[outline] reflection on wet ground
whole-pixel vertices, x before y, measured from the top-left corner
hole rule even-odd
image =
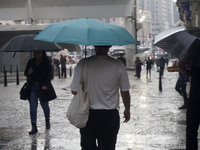
[[[178,75],[176,72],[170,73],[165,70],[162,80],[163,91],[159,92],[158,84],[159,79],[159,75],[156,71],[156,68],[153,68],[151,78],[146,78],[146,70],[143,68],[141,79],[138,79],[134,76],[136,71],[128,71],[131,84],[130,94],[131,92],[131,120],[127,123],[123,123],[123,104],[120,102],[120,107],[121,125],[116,146],[116,150],[181,150],[185,149],[185,110],[181,110],[177,109],[182,105],[183,100],[174,89]],[[1,86],[0,111],[1,116],[0,117],[1,122],[0,125],[0,143],[3,147],[2,150],[80,150],[80,138],[78,129],[70,125],[66,117],[66,111],[72,97],[69,86],[72,79],[68,77],[67,79],[60,79],[56,78],[53,80],[53,84],[56,90],[58,97],[58,99],[50,102],[51,112],[51,130],[45,130],[45,123],[43,113],[40,105],[38,108],[38,134],[29,137],[28,132],[31,128],[29,116],[29,106],[27,101],[18,100],[20,99],[18,94],[22,83],[18,86],[14,83],[6,87]]]

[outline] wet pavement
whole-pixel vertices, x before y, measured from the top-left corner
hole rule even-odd
[[[136,79],[134,70],[128,70],[131,86],[130,92],[131,94],[131,120],[127,123],[123,123],[123,110],[124,110],[122,102],[120,104],[121,125],[116,146],[116,150],[185,150],[185,130],[186,126],[185,123],[186,119],[185,117],[186,111],[177,109],[183,104],[183,99],[174,89],[178,76],[178,72],[170,73],[165,70],[162,82],[163,91],[159,92],[159,74],[154,66],[152,70],[152,74],[151,78],[146,78],[146,71],[144,68],[142,71],[141,79]],[[0,83],[0,149],[3,150],[80,150],[79,130],[71,125],[66,118],[67,109],[72,97],[69,86],[72,78],[68,76],[66,79],[55,77],[52,82],[56,91],[58,98],[55,100],[50,102],[51,114],[51,130],[45,130],[45,122],[41,106],[38,107],[38,133],[33,136],[29,136],[28,132],[29,132],[31,128],[29,114],[29,106],[28,101],[19,100],[19,91],[24,82],[25,81],[20,81],[20,85],[16,85],[16,83],[9,83],[7,87]]]

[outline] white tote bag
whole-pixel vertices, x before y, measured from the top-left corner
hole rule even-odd
[[[68,108],[67,115],[67,117],[71,124],[78,128],[82,128],[86,127],[87,121],[88,121],[89,113],[89,102],[87,88],[87,80],[84,85],[83,87],[80,83],[79,88],[77,95],[74,96],[71,103]],[[88,69],[87,72],[88,74]],[[83,70],[83,67],[82,68]]]
[[[84,88],[83,90],[81,84],[79,87],[79,91],[78,91],[77,95],[74,96],[71,103],[68,108],[67,115],[67,117],[71,124],[72,124],[76,127],[78,128],[82,128],[86,127],[86,122],[87,124],[89,113],[89,103],[87,91],[86,92]]]

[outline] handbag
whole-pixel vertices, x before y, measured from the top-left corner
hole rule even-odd
[[[72,99],[72,101],[69,106],[67,112],[67,117],[71,124],[78,128],[82,128],[86,127],[87,121],[88,121],[89,113],[89,103],[87,87],[87,80],[84,85],[84,83],[79,85],[78,93]],[[82,67],[82,73],[83,71],[83,65]],[[88,69],[88,65],[87,68]],[[87,71],[88,74],[88,70]],[[88,75],[87,76],[88,78]]]
[[[21,100],[25,100],[29,99],[30,95],[30,84],[27,82],[25,82],[20,91],[20,98]]]
[[[178,66],[169,66],[171,67],[167,67],[168,72],[178,72]]]

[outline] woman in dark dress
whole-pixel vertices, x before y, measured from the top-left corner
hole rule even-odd
[[[35,51],[34,54],[34,58],[30,59],[27,64],[24,74],[27,78],[27,80],[30,86],[31,92],[29,100],[30,108],[30,115],[32,127],[32,130],[28,133],[30,134],[34,134],[38,132],[36,122],[37,124],[37,114],[38,100],[39,98],[40,102],[42,109],[43,109],[46,123],[46,129],[50,129],[50,110],[48,101],[55,99],[57,97],[53,87],[51,83],[52,74],[51,65],[49,60],[45,52],[46,51]]]

